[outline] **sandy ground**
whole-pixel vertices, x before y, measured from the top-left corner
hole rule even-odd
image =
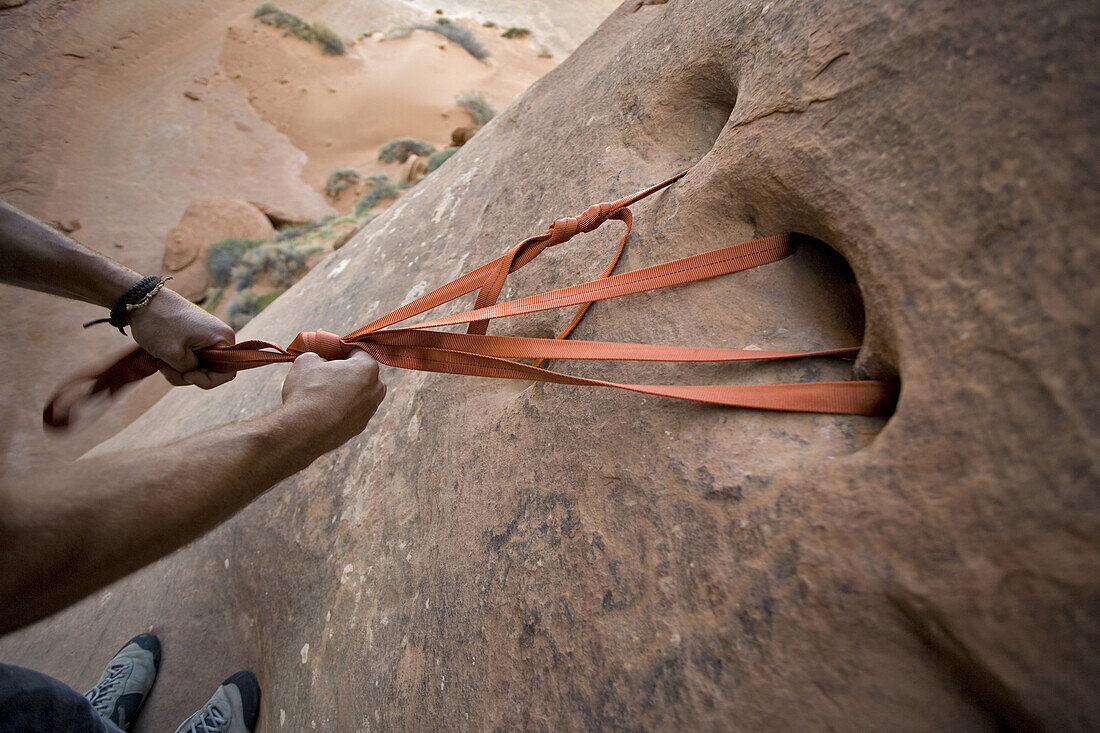
[[[435,33],[415,31],[407,38],[383,40],[380,32],[353,43],[344,57],[324,56],[316,45],[288,37],[251,19],[254,2],[196,2],[192,0],[91,0],[81,3],[40,0],[0,12],[0,116],[4,156],[0,163],[0,197],[43,220],[79,221],[73,238],[142,272],[159,272],[166,233],[193,199],[221,195],[261,203],[309,218],[335,213],[319,189],[332,169],[350,166],[399,178],[405,166],[377,163],[377,147],[396,136],[414,136],[444,147],[453,128],[470,122],[454,100],[459,91],[479,90],[500,109],[576,47],[618,3],[607,1],[553,0],[437,3],[393,0],[304,0],[279,4],[307,20],[322,20],[350,41],[370,32],[434,21],[437,9],[472,30],[492,53],[484,63]],[[0,389],[7,417],[0,429],[0,474],[28,471],[43,462],[72,459],[121,428],[166,391],[163,381],[149,380],[93,424],[64,437],[41,431],[40,410],[55,388],[70,375],[127,347],[127,341],[107,327],[84,331],[79,324],[102,314],[90,306],[0,286],[5,379]],[[529,39],[504,40],[499,30],[512,25],[531,28]],[[552,58],[537,55],[545,46]]]
[[[414,30],[408,37],[386,40],[381,32],[357,43],[343,56],[323,56],[314,44],[282,36],[281,32],[243,17],[229,26],[219,59],[223,75],[239,86],[258,114],[308,156],[301,177],[314,188],[321,188],[327,176],[338,167],[354,167],[364,173],[385,172],[397,180],[405,170],[403,164],[382,164],[377,159],[377,149],[392,139],[407,136],[428,141],[440,149],[449,145],[453,128],[474,124],[470,117],[456,102],[456,96],[463,91],[479,91],[499,110],[557,63],[551,58],[539,58],[527,42],[502,39],[499,30],[486,29],[470,21],[455,21],[474,32],[490,52],[490,63],[479,61],[461,47],[432,31]]]

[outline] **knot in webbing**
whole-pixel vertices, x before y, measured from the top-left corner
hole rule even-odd
[[[550,229],[550,239],[546,246],[553,246],[569,240],[578,233],[592,231],[599,227],[616,209],[615,203],[604,202],[591,206],[578,217],[569,217],[553,220]]]
[[[348,352],[342,339],[336,334],[321,330],[300,332],[286,350],[292,354],[297,355],[308,352],[314,352],[326,360],[336,360],[346,358]]]

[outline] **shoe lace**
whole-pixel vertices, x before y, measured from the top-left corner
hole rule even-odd
[[[88,699],[94,709],[100,714],[109,713],[112,702],[111,695],[122,682],[128,667],[124,664],[113,664],[108,666],[103,679],[88,693]]]
[[[199,719],[193,722],[187,733],[222,733],[223,730],[221,726],[229,722],[229,718],[214,704],[209,704],[204,709],[199,712]]]

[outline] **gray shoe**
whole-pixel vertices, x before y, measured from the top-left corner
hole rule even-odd
[[[176,729],[176,733],[251,733],[255,727],[259,712],[260,689],[255,676],[249,671],[240,671],[225,680],[206,704],[187,719]]]
[[[153,634],[142,634],[132,639],[120,649],[108,664],[96,686],[84,694],[96,712],[125,731],[129,729],[155,681],[161,654],[159,640]]]

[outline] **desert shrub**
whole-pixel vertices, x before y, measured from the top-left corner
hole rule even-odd
[[[318,22],[312,23],[312,29],[315,39],[321,47],[324,53],[331,55],[339,55],[345,53],[346,49],[344,42],[336,32],[327,26]]]
[[[346,50],[344,42],[335,31],[321,23],[310,24],[294,14],[282,10],[272,3],[268,2],[257,6],[254,10],[253,17],[262,23],[284,30],[284,35],[290,35],[309,42],[316,41],[325,53],[332,55],[343,54]]]
[[[326,180],[324,187],[325,192],[328,197],[335,200],[343,190],[361,180],[362,177],[358,171],[352,168],[341,168],[332,172]]]
[[[445,18],[438,18],[434,24],[420,24],[415,28],[434,32],[461,46],[477,59],[482,60],[490,56],[489,52],[476,38],[470,30],[456,24]]]
[[[241,291],[248,289],[255,283],[258,275],[265,274],[269,276],[271,283],[277,287],[288,287],[296,282],[305,269],[308,256],[318,250],[314,248],[298,247],[288,242],[277,242],[264,244],[248,251],[232,269],[231,274],[234,286]]]
[[[255,8],[253,15],[259,22],[284,30],[284,35],[291,35],[310,42],[315,38],[310,24],[295,15],[280,9],[272,3],[263,3]]]
[[[427,164],[426,173],[431,173],[458,151],[458,148],[447,148],[433,154],[429,159]]]
[[[460,93],[457,97],[457,103],[469,113],[475,125],[483,125],[488,122],[495,116],[496,112],[492,105],[481,92],[468,91]]]
[[[204,306],[205,310],[211,313],[215,312],[220,304],[225,292],[224,287],[208,288],[206,295]]]
[[[249,288],[255,284],[256,277],[258,270],[254,263],[250,262],[242,261],[234,266],[231,272],[232,285],[239,290],[243,290]]]
[[[274,290],[257,297],[255,307],[257,313],[261,312],[269,305],[280,295],[285,291],[282,290]]]
[[[239,330],[257,314],[257,297],[253,291],[249,290],[245,290],[237,295],[229,304],[227,310],[227,320],[229,325],[235,330]]]
[[[281,242],[302,237],[326,226],[332,221],[333,216],[326,216],[326,217],[303,223],[286,226],[280,229],[274,241]]]
[[[412,34],[413,28],[406,26],[400,26],[398,27],[392,28],[385,33],[384,38],[387,40],[405,38]]]
[[[503,38],[513,39],[526,37],[530,35],[530,30],[524,27],[519,27],[511,26],[501,34]]]
[[[240,329],[250,320],[261,312],[284,292],[283,290],[275,290],[259,295],[250,289],[240,292],[230,303],[227,309],[228,324],[236,330]]]
[[[234,238],[227,238],[211,244],[208,250],[207,268],[213,277],[215,284],[219,287],[223,287],[228,284],[233,269],[247,252],[263,244],[263,241]]]
[[[537,56],[540,58],[552,58],[552,53],[548,46],[544,45],[541,45],[538,51]]]
[[[427,142],[407,137],[403,137],[388,142],[380,149],[379,156],[380,161],[388,163],[398,162],[405,163],[410,155],[430,155],[435,152],[435,148]]]
[[[355,214],[357,218],[365,216],[381,201],[385,199],[394,199],[398,197],[400,190],[386,174],[377,174],[370,178],[374,185],[359,201],[355,209]]]
[[[489,28],[493,28],[497,27],[495,22],[494,22],[490,20],[483,22],[483,27]]]

